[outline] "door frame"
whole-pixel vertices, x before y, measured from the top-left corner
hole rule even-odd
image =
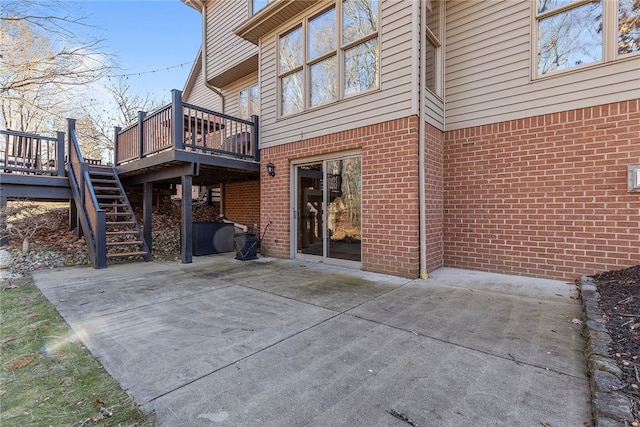
[[[323,163],[323,177],[326,177],[325,161],[333,161],[347,158],[358,157],[362,160],[362,150],[358,149],[320,155],[292,160],[290,163],[290,231],[290,258],[308,261],[339,265],[351,268],[362,269],[362,252],[361,255],[361,261],[353,261],[327,257],[326,239],[327,239],[326,219],[328,214],[327,209],[323,209],[323,256],[297,253],[298,232],[297,209],[297,195],[298,191],[297,184],[297,167],[316,163]],[[323,204],[326,204],[326,195],[323,187]],[[327,182],[324,178],[322,182]]]

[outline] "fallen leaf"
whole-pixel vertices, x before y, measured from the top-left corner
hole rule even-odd
[[[571,322],[578,325],[582,325],[582,320],[575,318],[571,320]]]
[[[105,403],[98,398],[96,398],[95,400],[95,404],[96,403],[100,405],[105,405]]]
[[[60,378],[58,382],[59,386],[60,385],[64,384],[65,380],[64,378]]]
[[[0,339],[0,343],[4,344],[10,342],[14,340],[14,337],[10,336]]]
[[[18,361],[11,365],[11,369],[18,369],[23,367],[29,364],[32,360],[31,358],[26,358]]]
[[[6,390],[0,390],[0,396],[4,395],[6,392]]]
[[[100,410],[100,414],[104,415],[108,417],[109,417],[113,416],[113,412],[108,409],[104,407],[100,407],[99,412]]]

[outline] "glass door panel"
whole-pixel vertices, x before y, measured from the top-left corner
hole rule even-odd
[[[325,190],[327,207],[326,211],[326,244],[326,257],[361,262],[361,161],[360,157],[335,160],[326,161],[326,183]]]
[[[296,194],[295,205],[296,237],[295,253],[334,259],[361,262],[361,160],[359,156],[344,158],[297,166],[295,170]]]
[[[296,253],[323,256],[323,238],[324,234],[323,229],[324,197],[322,188],[323,182],[323,163],[319,163],[310,165],[298,166],[296,170],[297,195],[296,199],[297,237],[297,244]]]

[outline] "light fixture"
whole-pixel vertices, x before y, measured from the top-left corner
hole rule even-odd
[[[273,177],[275,176],[275,166],[273,163],[269,162],[266,166],[268,174]]]

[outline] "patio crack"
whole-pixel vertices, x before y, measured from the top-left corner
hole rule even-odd
[[[334,314],[318,322],[296,332],[284,337],[253,352],[226,364],[215,369],[207,373],[186,382],[174,388],[152,398],[140,404],[142,406],[151,403],[163,397],[188,386],[221,371],[261,353],[278,345],[288,340],[325,323],[343,314],[342,312],[334,312]]]
[[[564,372],[552,369],[546,366],[536,364],[518,360],[510,353],[503,355],[497,354],[484,350],[439,338],[415,331],[368,318],[358,315],[350,313],[343,313],[357,319],[398,330],[445,344],[451,345],[469,350],[475,352],[516,363],[518,365],[522,365],[566,376],[583,381],[588,381],[587,378]]]

